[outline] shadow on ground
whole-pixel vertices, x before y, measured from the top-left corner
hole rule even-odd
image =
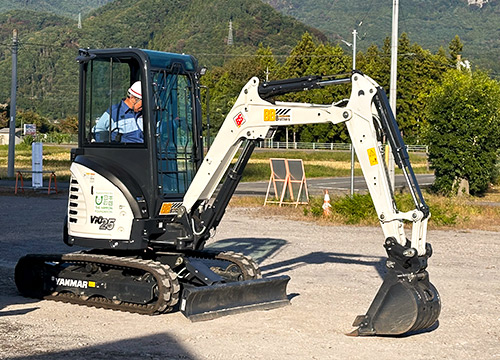
[[[80,347],[68,350],[49,352],[43,352],[43,354],[23,355],[14,355],[23,349],[12,349],[13,355],[5,357],[4,359],[13,360],[60,360],[83,359],[104,359],[108,360],[127,359],[197,359],[173,337],[166,333],[162,333],[149,336],[123,340],[114,342]]]
[[[232,251],[239,252],[252,257],[257,263],[259,263],[272,256],[282,248],[287,245],[288,242],[282,239],[268,238],[231,238],[218,241],[207,246],[207,249],[223,251]]]
[[[4,267],[0,266],[0,318],[5,316],[9,316],[22,315],[32,311],[38,309],[38,307],[34,307],[27,309],[7,311],[3,311],[1,310],[10,305],[19,304],[30,304],[38,302],[40,300],[31,299],[20,296],[17,290],[14,280],[14,269]]]
[[[291,259],[274,263],[261,267],[261,271],[266,272],[266,276],[271,276],[284,274],[290,271],[303,266],[315,264],[335,263],[351,265],[355,264],[356,265],[373,266],[382,278],[385,273],[385,257],[380,257],[368,256],[357,254],[351,254],[328,252],[312,252],[312,253]]]
[[[368,256],[359,254],[355,254],[328,252],[313,252],[306,255],[266,265],[261,267],[262,272],[266,272],[266,276],[271,276],[287,274],[290,271],[305,265],[332,263],[361,265],[374,267],[382,278],[385,273],[385,257]],[[223,251],[236,251],[252,257],[257,263],[261,263],[275,254],[289,243],[283,239],[269,238],[231,238],[218,241],[207,246],[208,249]]]

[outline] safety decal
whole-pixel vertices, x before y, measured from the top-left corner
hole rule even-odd
[[[90,173],[88,172],[83,174],[84,178],[88,178],[90,183],[94,183],[95,181],[95,173]]]
[[[264,121],[290,121],[291,119],[291,109],[284,108],[282,109],[264,109]]]
[[[242,126],[246,121],[246,120],[243,115],[242,112],[239,112],[233,119],[238,128]]]
[[[371,166],[377,165],[378,163],[377,155],[376,152],[375,148],[370,148],[367,150],[369,161]]]
[[[181,206],[182,206],[182,202],[177,202],[173,203],[167,202],[163,202],[160,209],[159,214],[160,215],[167,215],[173,213],[177,213],[178,208]]]

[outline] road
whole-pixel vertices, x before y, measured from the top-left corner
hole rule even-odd
[[[310,195],[322,195],[324,190],[328,190],[331,193],[348,193],[350,190],[350,177],[336,177],[334,178],[316,178],[306,179],[308,187],[308,191]],[[239,184],[236,190],[236,195],[258,195],[265,196],[268,188],[269,181],[257,181],[255,182],[243,182]],[[420,174],[416,175],[418,183],[422,187],[428,187],[434,182],[434,174]],[[364,177],[359,176],[354,178],[355,192],[358,193],[368,191]],[[6,193],[10,188],[14,193],[15,184],[15,180],[0,180],[0,186]],[[406,185],[403,175],[396,175],[395,180],[396,188],[399,189]],[[68,190],[68,183],[59,181],[57,186],[59,190]],[[30,180],[25,186],[31,186]],[[49,181],[45,180],[46,187]]]
[[[349,177],[337,177],[335,178],[316,178],[306,179],[308,187],[308,191],[310,195],[322,195],[324,190],[328,190],[331,193],[349,193],[351,185]],[[259,181],[257,182],[250,182],[240,183],[237,188],[236,194],[243,195],[260,195],[265,196],[266,194],[269,182],[267,181]],[[434,174],[420,174],[416,176],[420,187],[428,187],[434,182]],[[354,178],[354,189],[356,193],[365,192],[367,191],[367,186],[364,177],[359,176]],[[406,185],[403,175],[395,175],[395,184],[397,189],[401,188]]]

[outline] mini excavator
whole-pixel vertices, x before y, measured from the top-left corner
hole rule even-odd
[[[205,157],[202,138],[202,123],[199,80],[203,72],[193,56],[130,48],[120,49],[81,49],[77,58],[80,68],[79,139],[77,148],[73,149],[68,204],[63,240],[68,245],[88,249],[64,254],[28,254],[19,259],[15,271],[16,286],[24,296],[152,315],[179,310],[192,321],[212,319],[227,314],[256,309],[270,309],[290,304],[286,292],[289,276],[263,278],[257,263],[247,255],[230,251],[204,250],[204,245],[219,224],[242,176],[242,172],[258,142],[271,137],[279,126],[330,122],[336,124],[345,123],[361,166],[385,237],[384,246],[387,253],[386,276],[367,313],[355,318],[353,335],[401,335],[428,329],[437,322],[441,306],[439,294],[429,280],[426,264],[433,251],[426,241],[427,223],[430,215],[410,163],[407,151],[384,91],[376,82],[359,71],[343,76],[314,76],[260,83],[255,76],[245,85]],[[120,135],[126,130],[118,116],[109,121],[104,135],[96,136],[96,124],[105,112],[122,99],[125,90],[139,81],[141,85],[142,111],[136,118],[143,133],[143,142],[125,142]],[[325,105],[274,101],[274,97],[292,92],[323,88],[341,84],[351,84],[350,98],[341,104]],[[414,210],[398,211],[388,177],[383,153],[386,140],[390,145],[396,162],[403,173],[414,203]],[[411,238],[405,237],[404,222],[411,224]],[[235,163],[230,165],[241,148]]]

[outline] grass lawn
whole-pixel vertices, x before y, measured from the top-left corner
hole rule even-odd
[[[43,167],[44,171],[53,171],[56,173],[58,180],[69,180],[70,174],[70,151],[71,147],[67,146],[53,145],[43,145]],[[23,144],[15,146],[15,163],[14,165],[15,171],[20,170],[31,170],[32,166],[31,150],[31,146],[27,146]],[[8,157],[8,145],[2,145],[0,148],[0,179],[7,179]],[[44,176],[49,176],[49,174],[44,174]],[[32,178],[28,176],[27,178]]]
[[[496,186],[482,198],[465,197],[461,198],[450,198],[429,194],[425,195],[426,200],[431,209],[432,216],[429,224],[431,228],[443,228],[478,229],[500,231],[500,225],[497,221],[500,217],[500,206],[496,206],[500,201],[500,187]],[[351,156],[350,152],[334,151],[277,151],[256,150],[252,156],[244,172],[243,181],[250,181],[269,180],[270,174],[269,158],[303,159],[306,174],[306,178],[323,177],[350,176],[350,160]],[[321,206],[324,200],[320,198],[311,198],[310,203],[297,209],[288,207],[267,206],[261,210],[273,214],[295,217],[302,220],[306,219],[328,223],[371,225],[378,225],[378,221],[369,195],[351,200],[343,197],[333,198],[331,202],[337,210],[328,218],[323,217]],[[59,181],[69,180],[70,156],[70,146],[50,145],[44,145],[43,152],[43,164],[44,170],[55,171]],[[17,145],[16,150],[15,169],[31,169],[31,146]],[[410,153],[410,159],[416,173],[429,173],[426,154]],[[244,198],[236,197],[231,202],[232,206],[262,206],[263,199],[256,197]],[[0,179],[5,179],[7,174],[8,146],[0,146]],[[409,199],[407,194],[397,195],[397,201],[403,204],[408,203]],[[361,175],[361,169],[356,161],[355,175]]]
[[[270,171],[269,158],[303,159],[306,176],[307,178],[326,177],[334,177],[349,176],[351,167],[351,152],[335,151],[272,151],[256,150],[253,154],[244,172],[242,181],[251,181],[268,180],[270,176]],[[71,146],[50,145],[44,144],[43,151],[43,166],[44,170],[55,171],[58,179],[63,180],[69,180],[70,154]],[[31,169],[31,147],[24,145],[17,145],[15,151],[15,170],[27,170]],[[411,153],[410,157],[415,173],[424,173],[429,172],[427,162],[427,158],[425,154],[419,154]],[[0,179],[5,179],[7,175],[8,146],[4,145],[0,147]],[[355,166],[355,176],[362,176],[361,169],[357,160]],[[399,169],[395,171],[398,173]]]

